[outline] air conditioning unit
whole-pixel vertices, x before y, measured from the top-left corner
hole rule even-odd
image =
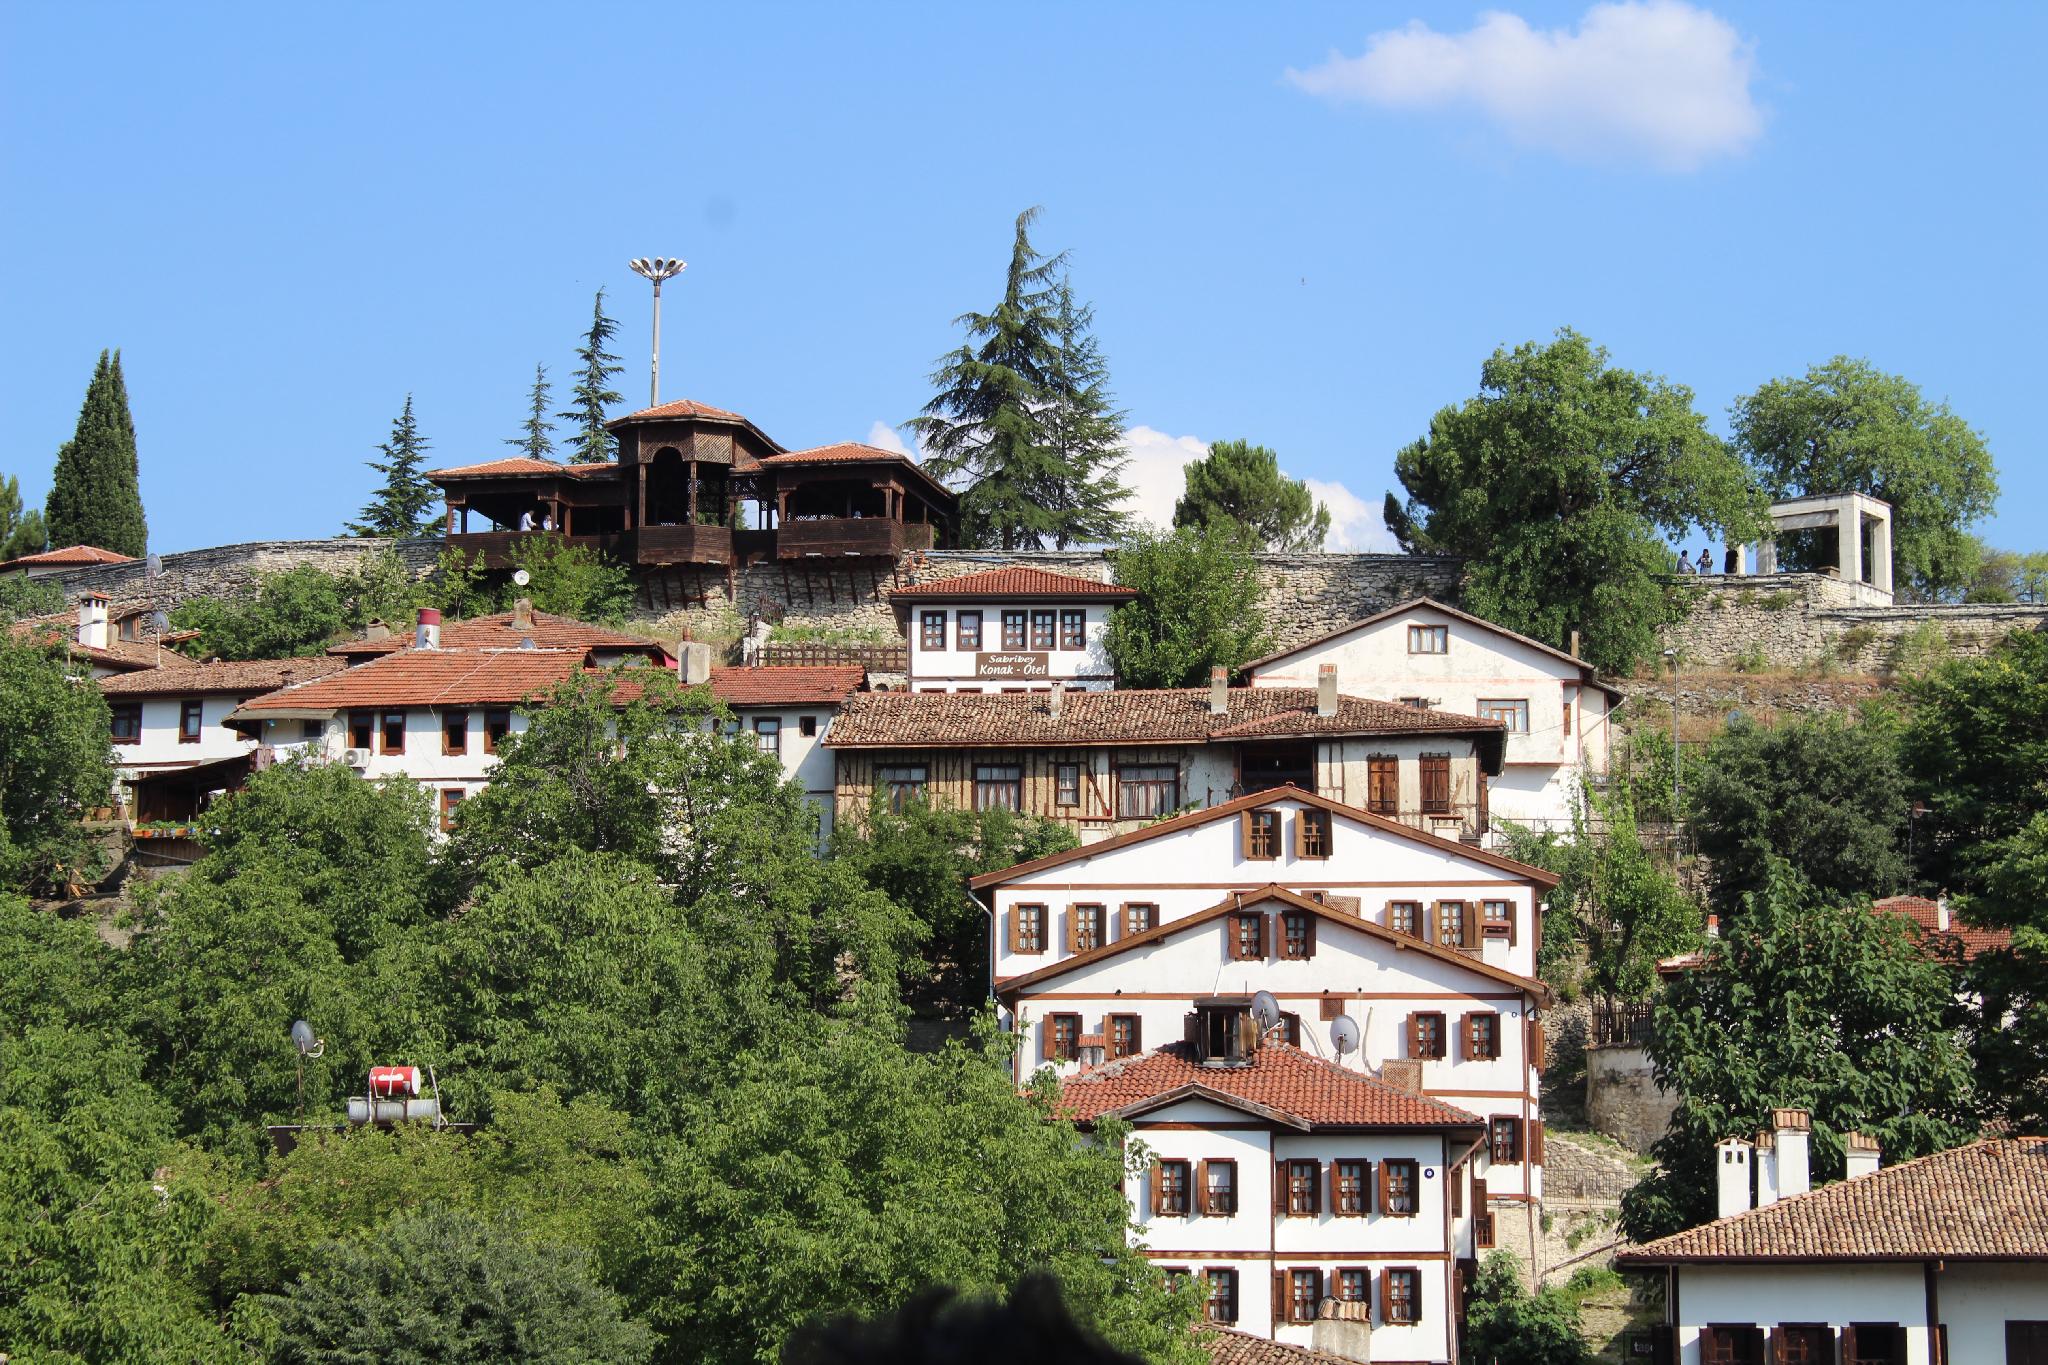
[[[363,768],[367,767],[371,754],[367,749],[351,749],[344,751],[343,760],[346,765],[357,768]]]

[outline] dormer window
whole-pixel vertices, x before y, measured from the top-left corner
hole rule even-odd
[[[1257,1027],[1251,1015],[1249,997],[1212,997],[1195,1001],[1197,1008],[1186,1017],[1186,1041],[1200,1063],[1215,1065],[1240,1065],[1249,1063],[1257,1043]]]
[[[1272,807],[1245,812],[1242,818],[1242,854],[1247,860],[1272,860],[1278,858],[1280,843],[1281,811]]]
[[[1240,961],[1259,960],[1265,956],[1264,939],[1264,915],[1256,911],[1233,912],[1228,918],[1230,934],[1230,950],[1232,959]]]
[[[1331,813],[1315,807],[1301,810],[1296,819],[1296,838],[1295,857],[1303,859],[1327,859],[1332,852]]]
[[[1409,654],[1446,654],[1448,650],[1448,627],[1444,625],[1409,625],[1407,634]]]

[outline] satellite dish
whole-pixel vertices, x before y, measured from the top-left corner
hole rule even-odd
[[[150,621],[153,629],[156,633],[161,634],[169,630],[171,622],[167,613],[161,610],[157,610],[151,614]]]
[[[161,556],[155,553],[151,553],[145,558],[145,572],[148,577],[153,578],[161,574],[162,570],[162,563]]]
[[[1251,1006],[1252,1014],[1262,1034],[1279,1026],[1282,1021],[1281,1010],[1275,997],[1269,992],[1262,990],[1254,994]]]
[[[1347,1015],[1341,1015],[1331,1024],[1331,1035],[1333,1048],[1340,1059],[1347,1053],[1355,1052],[1360,1048],[1362,1035],[1358,1023]]]
[[[522,568],[515,571],[511,579],[517,586],[526,587],[531,581],[530,572]]]
[[[290,1039],[302,1056],[318,1058],[324,1050],[324,1044],[316,1037],[313,1029],[307,1021],[300,1019],[293,1022],[290,1029]]]

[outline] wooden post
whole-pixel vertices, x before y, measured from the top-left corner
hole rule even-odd
[[[687,464],[688,483],[687,506],[687,519],[689,524],[693,526],[697,523],[698,505],[698,463],[693,459]]]

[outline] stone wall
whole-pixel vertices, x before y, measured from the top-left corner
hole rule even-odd
[[[69,598],[91,588],[109,594],[117,615],[122,607],[145,604],[168,612],[188,598],[253,595],[260,577],[310,563],[330,573],[345,573],[367,554],[385,549],[398,555],[417,576],[431,570],[443,545],[438,538],[395,539],[377,538],[338,538],[322,540],[259,541],[161,555],[161,571],[152,589],[147,580],[146,560],[67,571],[60,579]]]
[[[1672,631],[1672,642],[1686,662],[1702,667],[1725,668],[1759,661],[1778,668],[1813,666],[1870,674],[1891,674],[1931,654],[1974,655],[1985,653],[2013,629],[2048,630],[2048,605],[1922,604],[1883,607],[1858,605],[1851,585],[1824,573],[1786,573],[1766,576],[1711,575],[1675,581],[1690,588],[1697,599],[1687,619]]]
[[[1645,1151],[1664,1134],[1677,1100],[1657,1087],[1647,1053],[1639,1045],[1589,1048],[1586,1054],[1586,1107],[1588,1123],[1594,1130],[1611,1137],[1635,1151]]]

